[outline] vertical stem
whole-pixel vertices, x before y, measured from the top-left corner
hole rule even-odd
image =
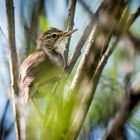
[[[77,0],[70,0],[70,4],[68,16],[67,25],[67,30],[72,30],[74,25],[74,19],[76,4]],[[64,53],[65,61],[65,67],[67,67],[68,56],[70,43],[71,39],[71,36],[70,38],[69,36],[68,41],[66,45],[66,49]]]
[[[18,106],[16,104],[16,100],[15,100],[18,95],[18,85],[17,80],[18,76],[17,78],[18,73],[17,70],[18,62],[16,49],[15,40],[15,22],[14,11],[13,0],[6,0],[6,9],[7,17],[8,31],[9,47],[10,58],[9,59],[10,70],[11,82],[11,93],[13,109],[15,120],[16,139],[19,140],[21,140],[20,125],[19,113]]]
[[[18,95],[18,91],[17,76],[17,66],[18,66],[17,62],[18,62],[16,49],[15,40],[15,24],[13,23],[15,23],[14,19],[15,21],[14,13],[13,0],[6,0],[6,8],[7,14],[8,28],[8,32],[9,46],[10,52],[9,50],[10,56],[10,65],[11,81],[11,85],[14,89],[15,90],[15,94]]]

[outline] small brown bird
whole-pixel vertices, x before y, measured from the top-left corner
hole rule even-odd
[[[19,84],[21,93],[21,97],[24,104],[26,104],[29,98],[42,96],[42,92],[43,94],[45,93],[46,95],[47,87],[48,87],[55,84],[55,80],[60,78],[64,68],[64,60],[63,53],[64,51],[63,46],[65,45],[66,41],[66,40],[72,33],[76,31],[76,29],[74,30],[64,32],[56,28],[52,28],[41,34],[37,41],[38,45],[38,49],[34,52],[29,55],[22,63],[19,70]]]

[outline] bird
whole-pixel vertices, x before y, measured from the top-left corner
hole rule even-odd
[[[28,101],[31,97],[31,99],[36,98],[40,98],[44,96],[47,92],[47,88],[50,87],[52,88],[55,83],[56,80],[61,78],[61,76],[64,71],[65,60],[64,59],[64,46],[66,45],[68,37],[78,29],[76,29],[67,31],[63,31],[59,29],[55,28],[50,28],[39,36],[37,40],[37,49],[24,59],[19,68],[19,82],[20,96],[22,100],[23,104],[27,104]]]

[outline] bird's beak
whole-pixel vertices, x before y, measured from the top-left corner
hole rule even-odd
[[[74,29],[63,33],[64,36],[67,37],[71,35],[73,33],[79,29]]]

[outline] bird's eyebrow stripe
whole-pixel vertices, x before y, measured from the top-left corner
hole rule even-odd
[[[52,36],[54,34],[58,35],[62,32],[54,32],[56,33],[53,32],[49,34],[48,33],[43,35],[42,36],[41,38],[45,39]]]
[[[62,35],[60,34],[64,32],[62,31],[54,28],[50,28],[53,30],[49,31],[51,30],[48,30],[42,33],[42,35],[39,35],[41,36],[37,39],[43,42],[44,42],[45,38],[46,39],[50,37],[55,33],[56,35],[60,35],[58,34]],[[43,41],[42,41],[42,40],[43,40]]]

